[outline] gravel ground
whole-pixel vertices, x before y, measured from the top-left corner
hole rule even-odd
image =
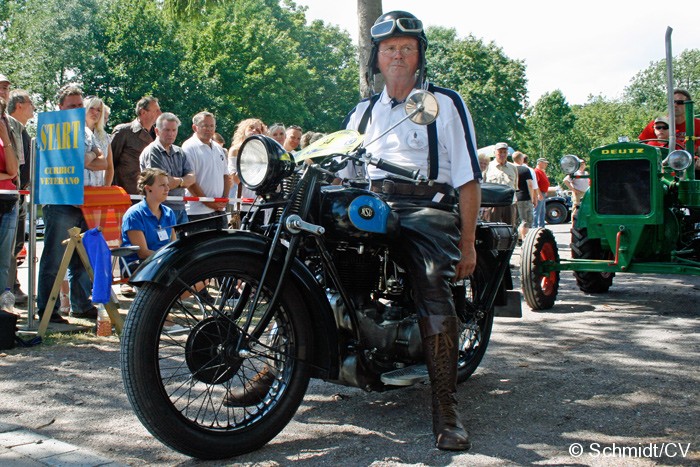
[[[547,312],[533,312],[523,303],[524,320],[497,318],[489,348],[479,370],[457,391],[464,422],[471,434],[474,448],[467,453],[445,453],[433,448],[429,408],[429,386],[423,385],[385,393],[371,393],[313,380],[303,403],[292,422],[276,439],[257,452],[226,462],[197,462],[165,447],[148,433],[132,413],[121,383],[117,338],[74,337],[27,349],[13,349],[0,355],[0,422],[16,424],[58,440],[91,449],[118,462],[134,465],[373,465],[511,465],[515,464],[582,465],[700,465],[700,405],[698,398],[700,357],[700,326],[697,303],[700,296],[700,277],[618,275],[609,295],[590,297],[579,292],[570,273],[563,273],[557,305]],[[554,227],[562,255],[568,255],[568,225]]]

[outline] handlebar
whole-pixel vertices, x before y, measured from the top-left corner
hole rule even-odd
[[[419,170],[410,170],[398,165],[379,158],[372,157],[371,162],[374,165],[378,168],[394,174],[414,180],[418,179],[419,175]]]

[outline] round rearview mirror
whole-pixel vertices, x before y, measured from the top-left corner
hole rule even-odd
[[[693,161],[693,157],[688,151],[682,150],[675,150],[670,153],[667,157],[666,161],[668,164],[668,166],[677,171],[683,171],[687,169],[691,165]]]
[[[421,125],[427,125],[435,121],[439,113],[439,106],[436,98],[431,92],[420,90],[409,96],[406,102],[405,109],[408,118],[415,123]]]

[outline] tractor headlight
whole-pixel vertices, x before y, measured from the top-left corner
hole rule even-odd
[[[679,171],[684,171],[691,165],[693,161],[693,157],[688,151],[682,150],[676,150],[669,153],[669,154],[664,162],[670,167],[674,170]]]
[[[240,148],[237,160],[237,170],[239,178],[244,185],[259,194],[265,193],[274,190],[279,184],[283,178],[292,174],[295,166],[292,156],[283,149],[276,141],[269,137],[261,135],[253,135],[245,140]]]
[[[560,167],[563,173],[571,175],[576,172],[579,168],[581,160],[578,156],[574,155],[564,155],[560,160]]]

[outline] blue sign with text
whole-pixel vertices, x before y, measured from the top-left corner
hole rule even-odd
[[[37,147],[37,157],[35,167],[33,191],[33,203],[39,204],[78,205],[83,204],[84,196],[83,184],[85,160],[85,108],[48,112],[42,112],[38,114],[36,143]]]

